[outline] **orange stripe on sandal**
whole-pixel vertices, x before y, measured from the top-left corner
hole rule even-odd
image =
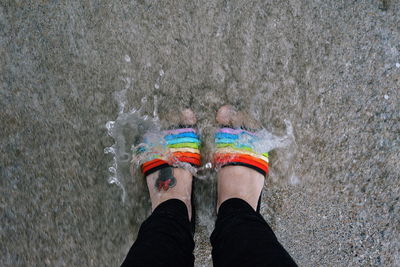
[[[159,159],[154,159],[152,160],[151,160],[142,164],[142,166],[147,166],[152,165],[161,161],[164,162],[165,162],[165,160]]]
[[[257,158],[246,155],[241,154],[237,155],[233,154],[216,154],[214,158],[214,161],[218,164],[227,164],[237,162],[241,162],[246,164],[253,165],[263,170],[267,173],[268,171],[268,163],[264,161]]]
[[[247,164],[252,165],[262,170],[266,173],[268,173],[268,165],[264,165],[260,164],[257,162],[245,159],[239,159],[232,162],[239,162]]]
[[[145,173],[150,170],[159,166],[166,164],[168,164],[168,163],[164,161],[161,161],[157,163],[149,166],[143,167],[142,168],[142,172]]]
[[[234,160],[238,158],[242,158],[255,161],[261,164],[266,165],[269,163],[259,158],[255,157],[245,154],[223,154],[225,155],[232,160]]]
[[[143,164],[142,166],[142,170],[146,168],[146,169],[156,167],[163,164],[167,163],[166,161],[158,159],[154,159],[156,160],[152,160]]]
[[[194,153],[186,152],[174,152],[173,155],[175,157],[188,157],[198,159],[200,160],[201,156],[202,155]]]

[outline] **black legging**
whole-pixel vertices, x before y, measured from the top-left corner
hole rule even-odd
[[[241,199],[234,198],[227,200],[220,206],[215,228],[211,236],[212,254],[214,266],[298,266],[277,240],[276,236],[261,215],[253,210],[251,206]],[[194,243],[186,206],[181,200],[173,199],[162,203],[155,209],[150,217],[142,224],[135,242],[131,248],[122,266],[175,266],[194,266],[194,257],[193,253]]]

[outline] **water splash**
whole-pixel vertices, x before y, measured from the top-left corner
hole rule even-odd
[[[284,148],[290,145],[294,140],[293,131],[293,127],[290,121],[288,120],[284,120],[286,127],[286,133],[282,136],[278,136],[274,135],[265,129],[259,130],[261,131],[256,132],[257,140],[258,141],[254,146],[254,150],[258,153],[262,153],[266,151],[269,152],[275,149],[280,148]],[[244,139],[247,136],[243,136]]]
[[[293,126],[289,120],[283,120],[286,126],[286,130],[285,134],[280,136],[272,134],[272,133],[264,128],[255,132],[256,139],[252,136],[246,134],[242,135],[236,140],[236,144],[241,145],[245,145],[253,148],[256,153],[260,154],[272,151],[279,156],[274,159],[272,166],[277,170],[274,170],[284,174],[290,184],[298,184],[299,180],[294,171],[294,158],[297,152],[297,146],[293,132]],[[277,176],[271,167],[268,175],[272,176],[272,180],[277,181]],[[218,166],[214,168],[218,171]],[[236,156],[232,155],[232,159]],[[227,161],[230,161],[228,157]]]
[[[142,104],[139,109],[134,108],[128,111],[126,109],[127,104],[126,95],[126,89],[125,89],[115,93],[114,97],[118,104],[119,108],[119,112],[117,118],[113,121],[109,121],[105,124],[109,135],[116,141],[113,145],[104,149],[104,153],[111,154],[113,157],[112,166],[109,167],[109,171],[111,175],[108,180],[109,184],[114,184],[121,188],[122,192],[122,200],[124,203],[127,196],[125,187],[126,179],[132,179],[132,178],[129,172],[130,168],[130,163],[132,159],[132,143],[137,142],[147,131],[160,131],[160,123],[159,125],[157,110],[155,109],[153,113],[154,117],[152,118],[147,115],[143,114],[143,109],[147,102],[147,98],[143,97],[141,102]],[[156,106],[157,99],[155,96],[154,101]]]
[[[161,129],[160,120],[158,114],[158,104],[159,100],[156,94],[153,97],[153,111],[150,115],[144,114],[145,107],[149,104],[148,97],[142,97],[140,107],[128,110],[127,92],[131,89],[133,78],[127,77],[121,78],[125,83],[124,88],[113,95],[118,105],[118,115],[115,120],[106,122],[106,126],[108,133],[115,141],[113,145],[104,149],[104,152],[113,156],[112,164],[109,168],[110,176],[108,180],[109,184],[114,184],[121,188],[122,192],[122,201],[124,202],[127,197],[126,186],[128,179],[134,179],[135,170],[132,166],[137,167],[155,154],[138,154],[132,153],[142,147],[148,150],[143,142],[143,138],[149,139],[151,144],[158,144],[156,148],[152,147],[152,151],[156,150],[158,154],[163,155],[167,158],[172,157],[168,153]],[[258,142],[254,146],[254,150],[259,153],[267,152],[274,150],[278,151],[270,172],[271,179],[277,181],[277,177],[286,176],[291,184],[297,184],[299,180],[294,172],[294,157],[296,154],[297,146],[294,138],[292,125],[289,120],[285,120],[286,128],[286,134],[279,136],[275,135],[263,128],[256,132]],[[177,161],[174,165],[188,170],[199,179],[204,179],[209,177],[212,170],[212,165],[209,161],[199,168],[195,168],[189,164]],[[161,68],[156,84],[160,84],[165,73]],[[242,143],[246,143],[246,140],[238,140]],[[246,134],[240,138],[247,138]],[[199,131],[203,130],[200,124]]]
[[[297,154],[298,149],[293,130],[292,124],[289,120],[285,119],[284,122],[286,126],[286,131],[284,135],[280,136],[275,135],[265,129],[263,129],[256,133],[258,137],[258,142],[255,146],[254,150],[259,153],[267,151],[271,154],[275,154],[275,157],[271,158],[270,156],[270,162],[269,175],[272,179],[273,182],[278,182],[280,181],[279,177],[287,177],[283,179],[293,185],[300,183],[300,180],[295,171],[295,158]]]
[[[113,145],[104,149],[104,153],[112,155],[113,159],[112,164],[109,168],[110,176],[108,180],[109,184],[114,184],[121,188],[122,192],[122,201],[125,202],[127,195],[125,187],[128,179],[135,179],[134,175],[136,170],[141,164],[154,158],[155,153],[160,157],[170,159],[174,159],[168,150],[164,138],[165,135],[161,129],[161,125],[158,114],[158,99],[157,95],[153,95],[153,111],[150,115],[144,114],[145,107],[148,103],[147,97],[141,98],[141,105],[139,109],[133,108],[130,110],[126,110],[127,102],[126,97],[127,89],[123,89],[114,95],[119,107],[119,112],[117,118],[113,121],[107,121],[106,126],[108,133],[115,141]],[[185,162],[174,161],[173,166],[186,169],[198,178],[206,178],[198,174],[198,169]],[[136,153],[140,149],[149,152]],[[129,84],[129,79],[125,81]],[[147,145],[151,143],[151,148]]]
[[[271,133],[265,129],[260,130],[256,134],[258,138],[258,142],[254,146],[254,150],[259,153],[275,151],[274,152],[278,155],[277,160],[279,162],[274,162],[273,166],[281,172],[287,177],[287,181],[291,184],[298,184],[300,181],[298,177],[295,172],[295,158],[297,154],[297,143],[296,143],[293,131],[293,126],[289,120],[285,119],[284,121],[286,128],[286,132],[283,136],[278,136]],[[270,175],[274,181],[277,181],[277,178],[273,170],[269,175]]]

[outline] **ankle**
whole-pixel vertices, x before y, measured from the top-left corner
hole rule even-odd
[[[184,169],[168,167],[170,169],[170,173],[167,168],[148,175],[146,179],[147,183],[153,210],[160,204],[168,200],[172,199],[176,199],[180,200],[184,202],[188,210],[189,220],[191,219],[191,204],[192,182],[193,177],[191,173]],[[165,177],[165,175],[169,175],[171,173],[172,177]]]
[[[218,190],[217,211],[222,203],[227,200],[233,198],[237,198],[241,199],[245,201],[255,210],[257,209],[258,200],[262,190],[264,183],[264,176],[258,172],[247,167],[239,166],[226,166],[221,169],[218,173]]]

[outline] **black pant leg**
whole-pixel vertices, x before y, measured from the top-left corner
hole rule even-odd
[[[162,203],[156,208],[148,219],[141,225],[136,241],[132,246],[125,260],[121,266],[125,267],[130,266],[149,266],[153,267],[160,266],[194,266],[194,256],[193,254],[194,244],[190,221],[189,222],[187,207],[181,200],[173,199]]]
[[[229,266],[297,266],[291,257],[278,241],[272,230],[261,215],[253,210],[249,204],[242,200],[237,198],[233,198],[225,201],[220,206],[215,229],[211,235],[212,253],[214,267]]]

